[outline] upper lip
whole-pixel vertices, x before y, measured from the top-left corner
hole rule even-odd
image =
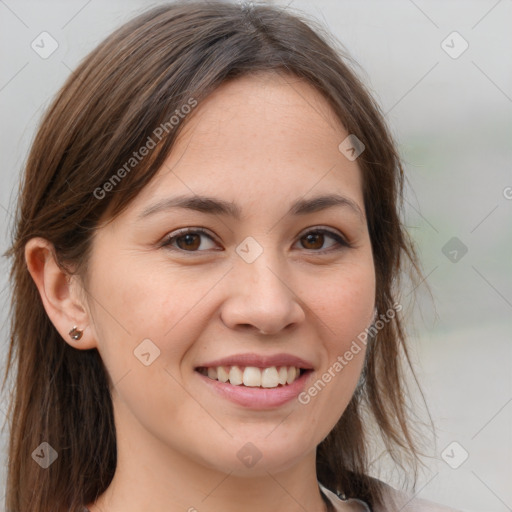
[[[252,353],[245,353],[226,357],[198,365],[197,368],[203,368],[225,366],[257,367],[261,368],[265,368],[274,366],[278,367],[283,366],[292,366],[308,370],[313,369],[313,365],[307,361],[294,355],[283,353],[272,355],[260,355]]]

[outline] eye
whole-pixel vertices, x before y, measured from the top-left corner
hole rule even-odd
[[[213,238],[202,228],[185,228],[173,233],[172,233],[164,239],[161,245],[163,247],[191,252],[198,252],[214,248]],[[204,239],[208,239],[210,241],[204,242]]]
[[[326,229],[316,229],[308,232],[301,237],[299,241],[300,241],[304,249],[313,251],[317,253],[322,253],[331,252],[332,250],[336,250],[342,247],[350,247],[350,245],[341,235]],[[334,242],[329,245],[325,249],[324,244],[329,239]]]
[[[208,250],[215,250],[216,243],[211,235],[204,228],[184,228],[168,235],[159,246],[174,250],[189,252],[202,252]],[[315,229],[307,232],[300,237],[299,241],[304,249],[319,254],[330,252],[345,247],[350,247],[350,245],[341,235],[326,229]],[[325,247],[325,243],[329,241],[329,238],[332,242]]]

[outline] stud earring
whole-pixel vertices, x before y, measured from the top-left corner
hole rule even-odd
[[[83,331],[78,329],[77,326],[74,326],[69,332],[70,337],[75,340],[78,341],[82,338],[83,332]]]

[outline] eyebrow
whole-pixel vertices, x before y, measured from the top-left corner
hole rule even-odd
[[[188,209],[208,214],[230,216],[237,220],[241,219],[242,213],[241,208],[235,203],[212,197],[195,195],[196,196],[178,196],[162,200],[144,209],[138,217],[138,221],[144,219],[149,216],[176,208]],[[356,202],[349,198],[338,194],[329,194],[307,199],[298,199],[291,206],[286,215],[305,215],[320,211],[334,207],[342,207],[347,208],[354,212],[359,217],[361,221],[365,222],[365,216]]]

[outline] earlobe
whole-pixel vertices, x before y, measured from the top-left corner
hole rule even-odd
[[[28,270],[39,292],[44,307],[49,318],[64,340],[75,348],[91,349],[97,346],[91,329],[84,329],[91,324],[88,312],[77,292],[76,288],[72,286],[72,277],[61,268],[57,262],[53,245],[45,239],[38,237],[29,240],[25,247],[25,259]]]

